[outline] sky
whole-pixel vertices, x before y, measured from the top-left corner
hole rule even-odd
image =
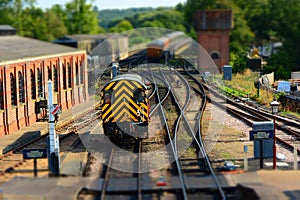
[[[183,3],[186,1],[184,0],[94,0],[92,4],[98,7],[99,10],[108,9],[121,9],[130,8],[135,7],[133,8],[144,7],[157,7],[164,6],[173,7],[177,5],[179,2]],[[65,5],[65,3],[72,1],[70,0],[37,0],[37,7],[39,7],[43,9],[48,8],[55,4]],[[89,3],[92,1],[88,0],[86,1]]]

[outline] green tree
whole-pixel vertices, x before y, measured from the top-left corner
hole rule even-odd
[[[290,73],[293,71],[295,63],[296,63],[296,59],[295,57],[291,58],[288,51],[284,50],[283,50],[278,53],[273,55],[268,59],[267,60],[267,64],[264,68],[264,73],[269,73],[274,72],[275,79],[277,80],[281,79],[282,80],[286,80],[290,78]]]
[[[13,14],[13,8],[12,3],[13,5],[13,0],[1,0],[0,3],[0,24],[7,24],[12,25],[15,19],[15,16]]]
[[[169,9],[159,8],[153,12],[149,12],[149,13],[135,15],[134,17],[130,18],[129,19],[134,26],[135,28],[140,27],[158,27],[171,29],[179,31],[186,31],[186,24],[184,18],[183,13],[178,11],[174,9]]]
[[[22,13],[23,5],[23,1],[21,0],[15,0],[13,4],[13,14],[15,17],[15,22],[14,20],[13,25],[17,30],[17,32],[21,35],[23,35],[23,28],[22,24],[23,20]]]
[[[115,26],[109,29],[110,32],[122,32],[127,31],[133,29],[133,27],[130,21],[126,20],[123,20],[121,21]]]
[[[74,0],[66,4],[66,13],[68,13],[65,23],[68,29],[68,33],[71,34],[92,34],[99,33],[99,25],[97,16],[97,12],[95,12],[91,4],[87,4],[85,0]]]
[[[233,74],[234,73],[240,73],[244,71],[247,67],[247,58],[245,50],[244,53],[241,51],[237,52],[231,51],[230,54],[230,64],[232,67]]]
[[[61,37],[67,34],[67,28],[64,23],[64,16],[62,12],[61,15],[52,7],[51,9],[47,10],[46,11],[44,15],[44,19],[46,22],[47,38],[48,41],[53,40]]]
[[[235,54],[235,55],[244,56],[245,54],[245,49],[246,51],[253,41],[255,37],[255,35],[252,31],[248,24],[248,22],[245,15],[244,16],[244,12],[241,8],[234,4],[231,4],[231,8],[233,13],[233,30],[231,30],[230,35],[230,50],[236,53]],[[245,58],[241,58],[242,60]]]
[[[21,23],[20,21],[21,26],[19,27],[20,29],[19,31],[20,35],[32,38],[41,39],[45,40],[44,34],[43,34],[45,27],[46,22],[43,19],[43,12],[40,8],[28,7],[22,11],[21,16],[20,18],[23,19]]]

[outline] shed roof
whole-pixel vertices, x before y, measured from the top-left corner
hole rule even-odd
[[[55,44],[48,42],[38,40],[34,39],[17,36],[0,36],[0,64],[3,62],[13,61],[20,60],[26,60],[39,57],[51,57],[59,55],[70,54],[75,53],[86,52],[75,48],[68,47],[63,45]]]
[[[13,27],[9,25],[0,25],[0,30],[15,30],[13,31],[17,30]]]

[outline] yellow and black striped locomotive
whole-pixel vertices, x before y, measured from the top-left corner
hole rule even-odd
[[[122,74],[124,75],[119,75],[114,78],[109,82],[105,84],[100,93],[101,100],[100,104],[102,112],[102,118],[104,133],[106,135],[113,139],[120,139],[126,137],[140,138],[144,138],[148,137],[149,107],[150,109],[149,101],[147,97],[147,91],[149,88],[144,82],[141,76],[134,74]]]

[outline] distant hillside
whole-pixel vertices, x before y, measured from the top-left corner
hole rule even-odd
[[[136,14],[139,13],[144,13],[151,12],[157,9],[158,8],[147,7],[143,7],[145,8],[138,8],[120,9],[109,9],[101,10],[100,9],[98,18],[100,19],[100,25],[105,28],[107,28],[108,23],[112,21],[113,20],[126,18],[124,17],[131,17]],[[164,8],[167,9],[169,8]]]

